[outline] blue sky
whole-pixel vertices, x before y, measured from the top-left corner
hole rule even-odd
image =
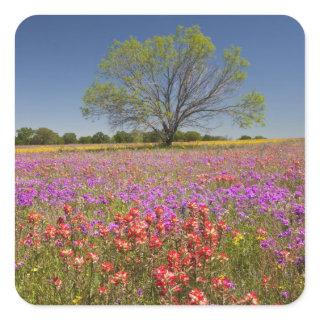
[[[16,34],[16,128],[25,127],[47,127],[59,133],[74,132],[79,136],[93,134],[99,130],[111,135],[115,133],[110,130],[106,118],[93,122],[82,117],[80,109],[82,97],[86,88],[93,82],[97,74],[99,61],[106,55],[108,48],[114,39],[124,40],[130,36],[134,36],[141,40],[157,35],[174,33],[177,25],[190,26],[196,24],[200,26],[204,34],[209,35],[216,46],[216,56],[221,56],[224,48],[233,45],[242,46],[242,54],[249,60],[251,65],[248,71],[248,78],[239,94],[255,89],[264,94],[266,99],[266,126],[249,129],[239,129],[226,119],[212,123],[212,127],[218,127],[208,133],[236,138],[243,134],[254,135],[260,134],[269,137],[304,137],[304,32],[296,21],[286,16],[33,16],[21,23]]]

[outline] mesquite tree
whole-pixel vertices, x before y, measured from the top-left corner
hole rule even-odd
[[[166,145],[171,145],[175,132],[182,127],[191,127],[200,126],[218,116],[223,115],[231,116],[234,123],[244,128],[250,127],[255,123],[263,125],[264,121],[264,96],[254,91],[243,96],[235,102],[235,94],[246,78],[246,69],[249,65],[248,61],[241,56],[241,49],[233,46],[223,51],[223,62],[219,65],[215,63],[215,47],[210,37],[205,36],[198,26],[187,28],[178,26],[175,34],[163,36],[155,36],[142,42],[133,37],[122,42],[114,41],[105,58],[101,60],[99,67],[99,78],[86,90],[83,101],[82,113],[86,118],[106,116],[113,127],[124,126],[154,130]]]

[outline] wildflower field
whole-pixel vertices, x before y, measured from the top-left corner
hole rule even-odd
[[[35,304],[287,304],[298,298],[304,288],[304,139],[226,144],[214,149],[209,146],[167,149],[151,148],[136,150],[103,150],[92,152],[86,150],[30,151],[17,151],[16,158],[16,288],[23,299]]]
[[[159,143],[111,143],[107,144],[90,144],[54,145],[49,145],[27,146],[19,146],[15,149],[17,154],[34,153],[59,152],[68,151],[110,151],[125,150],[156,149],[160,147]],[[278,139],[264,139],[242,140],[232,140],[210,141],[179,142],[173,142],[172,148],[181,149],[189,149],[202,147],[217,148],[230,148],[238,146],[242,146],[255,144],[272,143],[278,143],[287,141],[288,139]],[[297,140],[295,139],[289,139],[292,140]]]

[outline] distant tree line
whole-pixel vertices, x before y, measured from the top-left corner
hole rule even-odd
[[[143,132],[138,130],[134,130],[130,132],[122,131],[117,131],[116,134],[111,137],[103,132],[98,132],[91,136],[82,136],[78,138],[75,133],[69,132],[66,133],[61,136],[57,133],[47,128],[41,128],[35,129],[24,127],[16,130],[15,145],[44,145],[67,144],[91,144],[114,143],[131,143],[144,142],[159,143],[162,141],[156,132]],[[213,136],[208,134],[202,135],[196,131],[177,131],[174,136],[173,141],[187,142],[194,141],[218,141],[229,140],[226,136]],[[244,135],[239,138],[239,140],[260,139],[265,139],[261,136],[252,137]]]
[[[247,135],[243,135],[237,140],[244,140],[259,139],[266,139],[266,138],[260,135],[253,137]]]

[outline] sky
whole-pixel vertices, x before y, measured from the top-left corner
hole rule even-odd
[[[78,137],[93,134],[100,131],[110,135],[115,133],[108,124],[107,118],[94,121],[84,119],[81,113],[82,99],[85,91],[97,77],[99,61],[107,54],[110,46],[115,39],[122,41],[131,36],[144,40],[155,35],[172,34],[178,25],[186,26],[199,25],[203,33],[211,38],[216,47],[217,59],[223,55],[223,49],[232,45],[241,46],[243,56],[249,60],[248,77],[238,95],[254,90],[264,93],[266,101],[266,126],[241,129],[233,125],[231,120],[223,119],[211,122],[212,129],[207,131],[196,129],[202,133],[227,136],[233,139],[245,134],[250,136],[261,135],[269,138],[284,137],[304,137],[304,32],[295,20],[287,16],[32,16],[22,22],[18,28],[16,34],[16,129],[23,127],[47,127],[60,134],[73,131]]]

